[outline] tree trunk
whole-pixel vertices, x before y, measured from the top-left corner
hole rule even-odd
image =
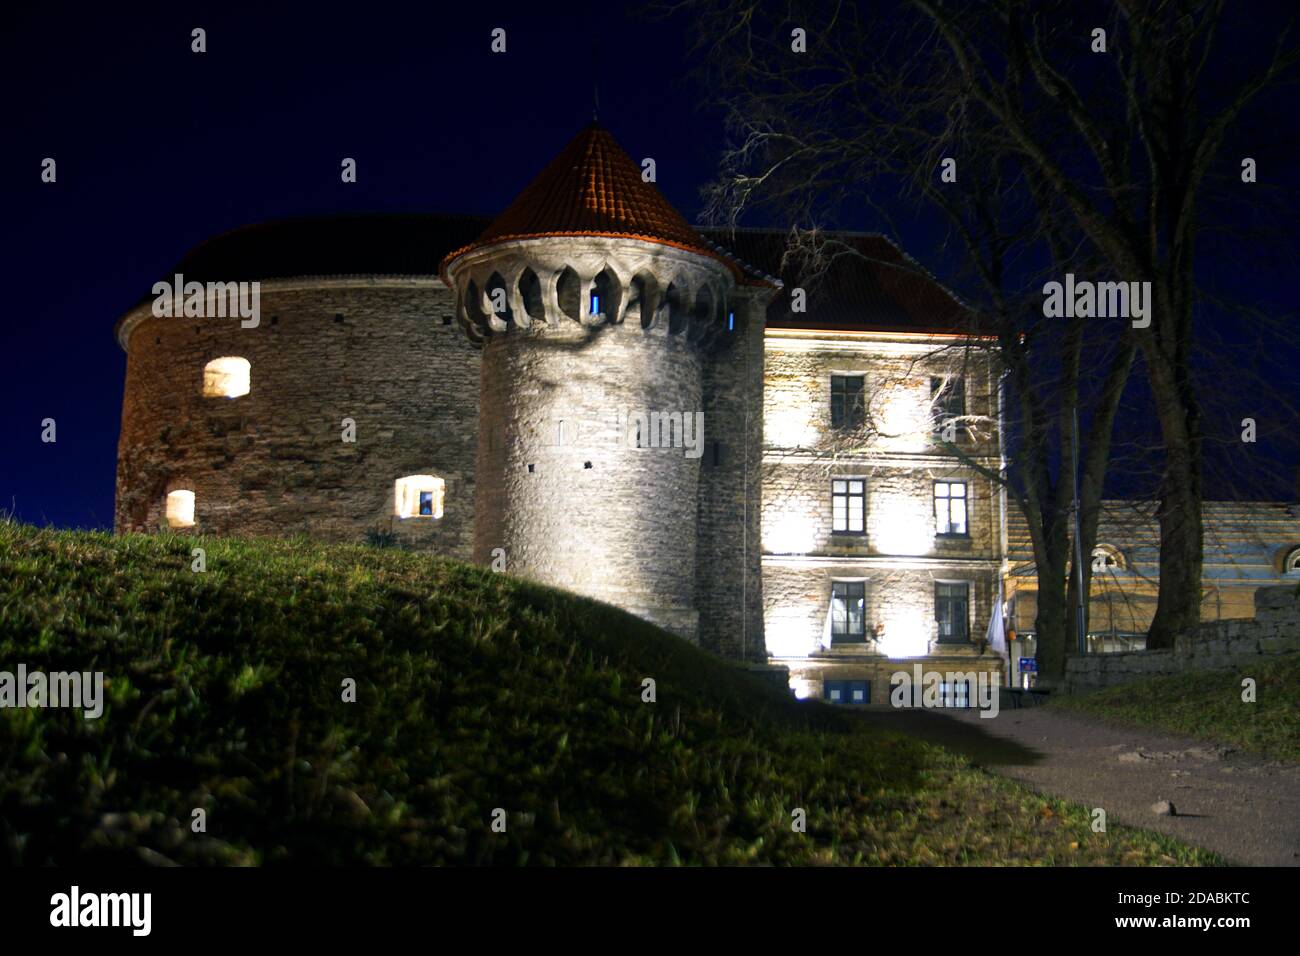
[[[1155,341],[1146,350],[1149,378],[1160,423],[1165,454],[1165,464],[1157,513],[1160,529],[1159,585],[1157,607],[1147,638],[1147,649],[1173,648],[1175,637],[1199,624],[1203,565],[1202,463],[1199,406],[1190,382],[1186,356],[1177,350],[1170,356]],[[1173,307],[1166,316],[1156,316],[1171,324],[1179,317]]]
[[[1169,447],[1158,516],[1161,540],[1159,563],[1160,582],[1156,612],[1148,633],[1147,644],[1148,649],[1173,648],[1176,635],[1194,628],[1200,618],[1203,555],[1202,548],[1201,474],[1199,456]]]
[[[1040,565],[1038,577],[1037,610],[1035,621],[1037,674],[1040,684],[1059,686],[1064,680],[1066,656],[1071,630],[1071,617],[1066,597],[1065,582],[1061,564],[1055,566],[1056,573],[1044,573],[1045,569]]]

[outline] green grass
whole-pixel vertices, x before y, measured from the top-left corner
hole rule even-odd
[[[1231,669],[1188,673],[1134,682],[1078,696],[1058,698],[1050,706],[1109,719],[1129,726],[1153,728],[1183,734],[1277,760],[1300,762],[1300,654],[1287,654]],[[1256,681],[1256,702],[1244,703],[1242,681],[1248,676]]]
[[[103,670],[108,701],[101,720],[63,709],[0,709],[0,862],[33,865],[82,861],[205,864],[1205,864],[1219,858],[1155,834],[1117,827],[1095,835],[1085,809],[1036,795],[919,741],[873,730],[851,713],[788,695],[617,609],[462,564],[398,551],[274,541],[56,532],[0,521],[0,670]],[[191,572],[191,547],[206,548],[207,572]],[[192,809],[207,810],[207,833],[190,832]],[[341,681],[357,680],[357,703],[342,702]],[[657,681],[657,703],[640,699],[645,677]],[[506,809],[507,832],[491,832],[491,814]],[[807,813],[807,833],[792,832],[791,811]]]

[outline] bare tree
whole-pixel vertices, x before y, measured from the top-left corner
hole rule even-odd
[[[963,267],[953,281],[973,308],[972,333],[996,335],[1011,396],[1014,466],[1009,487],[1028,515],[1039,579],[1040,670],[1050,678],[1063,672],[1071,606],[1087,588],[1115,418],[1136,357],[1141,355],[1161,433],[1159,598],[1148,646],[1161,648],[1198,619],[1202,560],[1202,411],[1191,368],[1196,257],[1202,201],[1228,130],[1262,89],[1294,73],[1298,55],[1287,30],[1272,29],[1273,43],[1253,74],[1231,85],[1209,68],[1224,3],[1203,0],[1086,5],[1064,0],[910,1],[898,8],[866,13],[857,5],[791,5],[774,10],[747,0],[690,0],[665,12],[690,7],[697,19],[700,58],[708,87],[726,109],[732,141],[707,199],[714,219],[734,223],[754,207],[769,206],[800,223],[828,224],[848,208],[869,208],[888,224],[893,196],[945,223],[952,243],[943,252]],[[1069,272],[1103,281],[1150,282],[1154,299],[1149,327],[1116,318],[1043,318],[1042,282]],[[1080,470],[1081,575],[1072,574],[1072,474]],[[1080,463],[1072,455],[1076,411],[1083,428]]]
[[[1230,126],[1258,93],[1300,64],[1300,49],[1290,42],[1291,29],[1282,30],[1259,70],[1233,90],[1214,89],[1221,80],[1206,70],[1225,5],[1223,1],[1117,2],[1108,34],[1087,31],[1114,62],[1113,79],[1098,78],[1087,87],[1071,81],[1062,46],[1082,39],[1084,23],[1057,5],[1002,2],[958,9],[930,0],[915,0],[915,5],[935,26],[961,71],[963,105],[981,110],[1007,131],[1006,146],[1062,200],[1079,227],[1117,275],[1132,281],[1149,281],[1154,292],[1150,325],[1137,333],[1161,427],[1165,463],[1158,516],[1161,530],[1160,589],[1147,647],[1171,647],[1176,634],[1199,621],[1202,566],[1202,413],[1191,362],[1198,215],[1206,179]],[[1066,141],[1046,138],[1025,107],[1021,90],[1032,84],[1033,92],[1068,118],[1076,133]],[[989,13],[991,29],[972,21],[971,9]],[[1087,157],[1087,171],[1081,176],[1076,157]]]

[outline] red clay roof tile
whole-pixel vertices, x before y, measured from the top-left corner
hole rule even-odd
[[[721,260],[740,280],[745,275],[739,265],[714,249],[653,186],[643,180],[641,168],[601,125],[592,122],[572,140],[474,242],[451,251],[442,261],[441,272],[456,258],[473,249],[508,240],[557,236],[592,236],[630,238],[670,245]]]

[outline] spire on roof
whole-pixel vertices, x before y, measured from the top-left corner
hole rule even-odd
[[[594,37],[592,45],[593,83],[593,111],[592,118],[593,122],[598,122],[598,112],[599,108],[598,95],[599,63],[599,45]]]
[[[608,130],[594,119],[564,148],[472,244],[453,251],[443,260],[442,271],[456,258],[470,250],[503,241],[556,236],[588,236],[636,239],[666,244],[723,260],[739,278],[742,272],[736,264],[719,255],[643,175],[641,168],[618,144]]]

